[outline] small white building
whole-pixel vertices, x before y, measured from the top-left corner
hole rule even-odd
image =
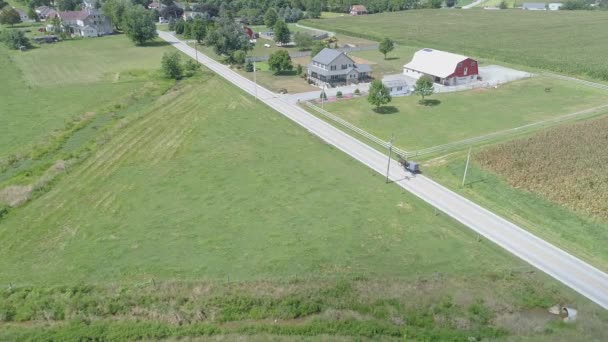
[[[546,4],[544,3],[523,3],[522,8],[524,10],[532,10],[545,11],[546,9]]]
[[[560,10],[563,5],[563,3],[549,3],[548,5],[548,9],[552,11],[559,10]]]
[[[410,91],[407,79],[404,75],[389,75],[385,76],[382,80],[382,84],[389,90],[391,96],[395,97],[396,96],[400,96],[409,95]]]

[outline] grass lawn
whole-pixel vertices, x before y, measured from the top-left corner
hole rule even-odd
[[[418,103],[420,98],[416,96],[396,97],[385,109],[391,114],[377,114],[365,97],[326,104],[325,109],[386,141],[394,134],[396,145],[406,150],[425,148],[499,131],[601,105],[608,103],[608,94],[604,91],[542,76],[506,84],[496,89],[483,89],[461,92],[431,95],[431,99],[438,100],[439,104],[432,106],[423,106]],[[553,87],[551,92],[545,92],[545,87]]]
[[[108,132],[110,138],[82,163],[56,181],[47,192],[25,206],[14,209],[0,221],[0,284],[13,286],[0,295],[4,316],[25,324],[0,324],[0,338],[9,339],[112,336],[116,339],[146,339],[231,333],[321,336],[325,334],[355,336],[460,340],[472,336],[483,338],[511,335],[536,339],[556,335],[600,339],[607,313],[562,287],[486,241],[479,242],[471,232],[395,186],[384,184],[383,178],[237,90],[214,74],[206,73],[200,77],[179,83],[174,89],[137,111],[132,122]],[[580,324],[565,328],[541,309],[557,303],[573,304],[585,318]],[[519,315],[536,319],[522,327],[517,321]],[[271,321],[281,320],[281,326],[271,328]],[[47,325],[48,320],[66,324]]]
[[[0,94],[2,109],[0,116],[0,158],[19,151],[23,151],[25,146],[30,146],[66,124],[70,120],[87,112],[94,112],[129,95],[150,81],[150,72],[155,73],[159,66],[162,53],[169,48],[158,42],[148,47],[136,47],[124,36],[110,36],[101,38],[74,40],[42,46],[25,52],[9,51],[4,46],[0,47],[0,69],[3,76]]]
[[[359,36],[378,41],[384,37],[390,37],[400,44],[419,48],[428,47],[515,64],[608,80],[608,66],[605,62],[605,57],[608,53],[608,39],[603,29],[608,18],[608,11],[528,11],[518,10],[498,11],[470,10],[466,11],[454,10],[411,10],[399,12],[386,13],[354,17],[348,16],[329,19],[305,20],[301,23],[345,34]]]

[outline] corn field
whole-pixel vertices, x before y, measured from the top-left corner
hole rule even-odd
[[[555,128],[538,133],[533,136],[516,140],[487,149],[479,153],[475,158],[482,166],[503,176],[512,186],[534,192],[577,211],[603,219],[608,220],[608,140],[608,117],[597,119]]]

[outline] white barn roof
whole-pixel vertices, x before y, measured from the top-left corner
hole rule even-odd
[[[469,58],[470,57],[432,49],[426,48],[416,52],[410,62],[403,67],[405,68],[417,71],[426,74],[444,78],[449,76],[454,73],[458,64],[459,63]]]

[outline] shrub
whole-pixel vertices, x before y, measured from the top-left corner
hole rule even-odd
[[[165,77],[173,79],[180,79],[182,75],[182,67],[180,63],[180,56],[178,52],[165,52],[162,58],[162,69]]]
[[[246,72],[253,72],[254,70],[254,66],[252,62],[250,61],[249,60],[246,64],[245,69]]]
[[[12,29],[14,30],[6,30],[0,34],[0,40],[2,40],[8,48],[13,49],[18,49],[22,46],[28,47],[31,46],[28,38],[26,37],[24,32],[20,30]]]
[[[337,91],[336,96],[338,97],[336,98],[341,98],[343,97],[343,93],[341,91]]]
[[[247,53],[245,51],[241,50],[237,50],[232,53],[231,58],[232,64],[241,65],[245,64],[246,60]]]
[[[360,95],[361,93],[359,89],[357,87],[354,92],[355,95]]]

